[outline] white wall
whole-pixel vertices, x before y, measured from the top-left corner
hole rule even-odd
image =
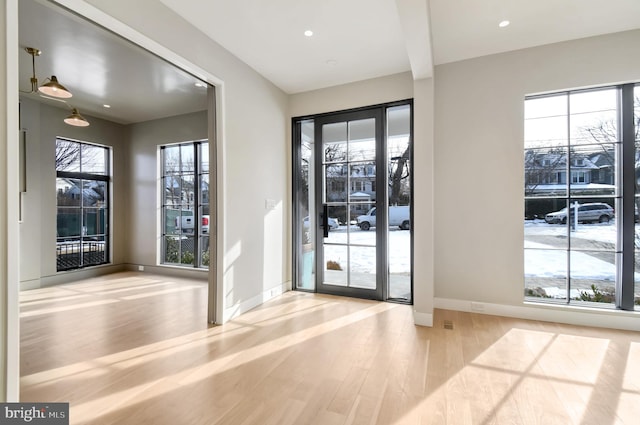
[[[159,2],[152,0],[79,1],[59,0],[77,10],[90,4],[131,29],[184,59],[215,78],[223,83],[218,85],[218,115],[222,138],[218,143],[218,258],[221,267],[218,271],[219,296],[223,297],[225,305],[218,318],[226,319],[249,309],[286,288],[291,278],[289,257],[291,251],[288,206],[290,202],[288,183],[290,172],[287,113],[287,96],[263,77],[189,24]],[[265,209],[265,200],[273,201],[275,208],[270,210]]]
[[[468,309],[470,300],[500,305],[523,306],[523,178],[523,101],[526,94],[631,81],[640,81],[640,31],[632,31],[478,58],[435,67],[435,224],[435,292],[436,306]]]
[[[413,98],[413,80],[410,72],[397,74],[312,91],[294,94],[289,96],[290,108],[290,117],[296,117],[343,110]]]
[[[157,266],[159,236],[158,231],[158,213],[161,206],[158,202],[159,191],[158,168],[158,149],[160,145],[199,140],[208,138],[207,129],[207,111],[172,117],[126,126],[126,138],[128,147],[129,175],[131,184],[127,201],[127,207],[129,212],[127,238],[127,262],[137,265],[152,266]]]
[[[74,271],[57,273],[55,245],[56,237],[56,190],[55,147],[56,137],[60,137],[108,146],[112,147],[113,158],[112,171],[112,226],[110,230],[112,237],[112,251],[111,264],[118,265],[126,262],[126,223],[128,215],[127,194],[129,187],[127,160],[127,145],[124,139],[124,126],[86,115],[91,125],[87,127],[73,127],[64,123],[63,119],[69,114],[68,110],[45,105],[25,97],[21,101],[20,128],[26,131],[26,178],[27,190],[22,197],[23,213],[22,221],[19,226],[20,234],[20,279],[22,288],[33,288],[76,278],[78,274],[86,275],[87,271]],[[101,272],[94,269],[92,273]]]

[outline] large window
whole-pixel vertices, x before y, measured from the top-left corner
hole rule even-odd
[[[161,147],[161,155],[162,229],[161,263],[166,264],[208,268],[210,262],[209,251],[209,230],[212,223],[209,211],[209,145],[206,140],[166,146]]]
[[[638,143],[639,89],[631,84],[594,90],[571,91],[542,96],[530,97],[525,100],[524,184],[525,212],[524,230],[525,238],[525,298],[535,300],[617,308],[632,310],[640,301],[639,286],[635,285],[636,276],[640,276],[640,264],[636,265],[634,253],[638,248],[636,226],[640,156],[636,147]]]
[[[56,152],[55,161],[57,176],[56,183],[57,205],[57,236],[56,240],[57,270],[62,271],[108,263],[109,259],[109,223],[110,149],[106,147],[58,138],[56,142]]]

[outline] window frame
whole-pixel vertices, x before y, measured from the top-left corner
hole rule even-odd
[[[616,309],[633,311],[635,307],[635,249],[634,240],[636,236],[634,213],[636,197],[640,196],[636,191],[636,170],[635,166],[636,148],[634,108],[634,91],[640,83],[619,84],[580,90],[569,90],[546,94],[525,97],[524,102],[545,97],[566,96],[568,102],[573,94],[615,89],[617,93],[616,115],[617,139],[612,142],[602,143],[603,146],[610,144],[615,156],[613,163],[615,169],[614,194],[594,196],[614,200],[616,213],[615,282],[615,298],[612,303],[585,302],[572,300],[569,292],[572,272],[569,260],[567,267],[567,294],[565,304],[607,308],[612,305]],[[589,170],[574,170],[567,165],[565,173],[569,172],[569,179],[562,179],[559,172],[558,184],[565,186],[566,193],[552,198],[558,200],[566,200],[568,206],[573,200],[585,197],[572,194],[572,185],[580,185],[592,182]],[[532,147],[527,145],[526,136],[524,145],[525,157],[528,150],[532,150],[555,147],[567,148],[568,164],[583,167],[587,164],[583,159],[570,160],[572,155],[578,155],[572,152],[572,147],[581,147],[578,136],[574,138],[570,131],[572,113],[567,106],[567,113],[562,115],[567,119],[568,133],[566,143],[562,144]],[[556,304],[560,301],[528,296],[525,285],[525,301],[543,302]],[[537,198],[527,193],[527,178],[525,178],[525,214],[526,216],[526,202]],[[568,257],[574,252],[569,241],[566,250]],[[597,175],[606,174],[602,168]],[[525,158],[525,176],[527,171],[527,163]],[[524,252],[531,248],[524,247]],[[579,173],[583,176],[582,182]],[[527,119],[525,114],[525,124]]]
[[[203,145],[209,145],[208,139],[206,139],[168,144],[159,146],[159,186],[160,198],[159,233],[160,239],[158,260],[160,265],[199,269],[204,270],[209,269],[210,261],[210,231],[212,227],[211,215],[204,212],[210,208],[208,201],[204,203],[203,177],[208,176],[209,195],[211,191],[210,184],[210,169],[209,158],[203,155]],[[193,232],[184,232],[180,223],[180,233],[167,233],[167,210],[169,205],[166,201],[166,187],[165,178],[178,176],[191,177],[194,185],[193,190],[187,193],[180,187],[180,214],[174,219],[182,221],[182,217],[194,217]],[[183,162],[180,156],[179,165],[180,172],[169,174],[166,169],[165,153],[167,149],[179,147],[181,153],[183,147],[193,148],[193,170],[189,172],[182,172]],[[167,261],[168,246],[167,241],[178,236],[178,262]],[[193,262],[183,262],[187,251],[183,251],[183,237],[189,238],[190,234],[193,241]],[[191,215],[182,215],[185,202],[190,207]],[[205,171],[204,163],[208,164]],[[206,225],[208,230],[203,230]],[[205,250],[201,249],[206,246]],[[208,216],[208,220],[204,219]]]
[[[64,272],[109,264],[111,256],[111,231],[112,199],[111,195],[112,189],[112,147],[104,145],[62,137],[56,137],[56,154],[59,142],[71,143],[79,145],[79,171],[69,171],[59,170],[56,163],[56,185],[60,179],[69,180],[76,180],[81,182],[80,201],[78,206],[59,206],[58,191],[56,187],[56,272]],[[101,236],[104,240],[102,244],[103,260],[98,262],[85,262],[85,255],[101,251],[89,249],[89,251],[85,251],[85,238],[90,237],[84,230],[88,227],[85,223],[85,210],[89,208],[84,203],[84,185],[86,181],[104,182],[104,205],[103,209],[104,233],[94,233],[93,236]],[[89,146],[104,149],[104,174],[84,172],[82,158],[83,146]],[[80,234],[71,236],[59,236],[59,222],[61,209],[80,209]],[[77,266],[63,266],[64,262],[60,257],[70,250],[62,242],[74,240],[79,237],[80,245],[79,250],[80,254]],[[72,246],[71,251],[76,249]]]

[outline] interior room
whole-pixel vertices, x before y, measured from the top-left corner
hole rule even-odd
[[[300,2],[145,0],[0,0],[3,25],[0,64],[2,131],[0,201],[0,401],[69,403],[70,423],[389,423],[631,423],[637,418],[640,291],[637,209],[640,197],[637,163],[640,107],[640,4],[632,0],[540,2],[412,0]],[[312,284],[302,283],[307,249],[312,249]],[[582,207],[598,205],[606,211],[593,218],[580,217]],[[368,252],[369,269],[357,269],[356,253]],[[361,223],[377,209],[378,225]],[[376,281],[371,292],[360,278]],[[400,137],[405,144],[393,151],[390,147]]]

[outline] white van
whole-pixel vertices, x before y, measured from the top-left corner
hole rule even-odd
[[[388,212],[388,222],[389,226],[397,226],[403,230],[410,230],[410,206],[390,206]],[[357,223],[361,230],[368,230],[372,227],[376,227],[376,208],[374,207],[365,215],[357,216]]]
[[[177,230],[181,230],[183,234],[184,233],[194,233],[194,227],[195,223],[194,216],[190,216],[183,215],[183,216],[174,218],[176,222],[175,225]],[[202,215],[202,225],[201,229],[203,234],[209,233],[209,215]]]

